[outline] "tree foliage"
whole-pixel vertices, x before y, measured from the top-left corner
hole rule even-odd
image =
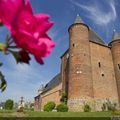
[[[0,88],[2,92],[6,89],[7,83],[4,76],[0,70]],[[0,66],[1,68],[2,64],[0,61]]]
[[[84,112],[90,112],[91,110],[91,109],[90,105],[86,104],[84,106]]]
[[[66,104],[62,103],[58,105],[57,106],[56,108],[57,112],[68,112],[68,106]]]
[[[12,110],[13,109],[14,101],[10,99],[8,99],[7,101],[6,99],[5,105],[5,109],[10,110]]]

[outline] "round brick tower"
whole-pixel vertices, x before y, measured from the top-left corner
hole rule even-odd
[[[114,67],[116,80],[118,91],[119,103],[120,105],[120,34],[114,31],[113,36],[112,43],[111,41],[109,45],[111,46],[111,50],[113,59]]]
[[[74,23],[70,26],[68,30],[69,32],[69,37],[70,41],[69,46],[69,73],[68,78],[69,76],[68,87],[68,102],[69,110],[72,111],[82,111],[83,109],[83,104],[84,104],[93,97],[93,88],[92,77],[91,64],[90,51],[89,34],[89,27],[81,21],[80,17],[77,14],[77,17]]]

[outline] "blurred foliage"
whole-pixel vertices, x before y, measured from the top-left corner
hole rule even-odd
[[[0,88],[2,92],[6,89],[7,85],[7,83],[4,76],[0,70]],[[2,66],[2,63],[0,61],[0,66]]]
[[[10,99],[8,99],[7,101],[6,99],[5,105],[5,109],[8,110],[12,110],[13,109],[14,101]]]

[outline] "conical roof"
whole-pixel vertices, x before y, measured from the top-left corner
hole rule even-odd
[[[84,23],[81,19],[78,13],[77,16],[74,22],[75,23]]]
[[[120,33],[119,33],[114,30],[113,33],[112,41],[118,40],[119,39],[120,41]]]

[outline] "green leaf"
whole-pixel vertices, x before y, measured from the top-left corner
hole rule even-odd
[[[19,55],[19,52],[11,51],[10,51],[15,59],[16,61],[16,63],[18,63],[20,58],[22,57]]]
[[[0,79],[1,83],[0,84],[0,88],[2,92],[6,89],[7,85],[7,83],[4,76],[0,70]]]
[[[16,61],[16,63],[22,63],[29,64],[29,62],[31,59],[28,52],[27,52],[23,50],[17,51],[13,51],[9,50],[10,53],[12,54]]]
[[[3,65],[3,64],[4,63],[0,62],[0,67]]]

